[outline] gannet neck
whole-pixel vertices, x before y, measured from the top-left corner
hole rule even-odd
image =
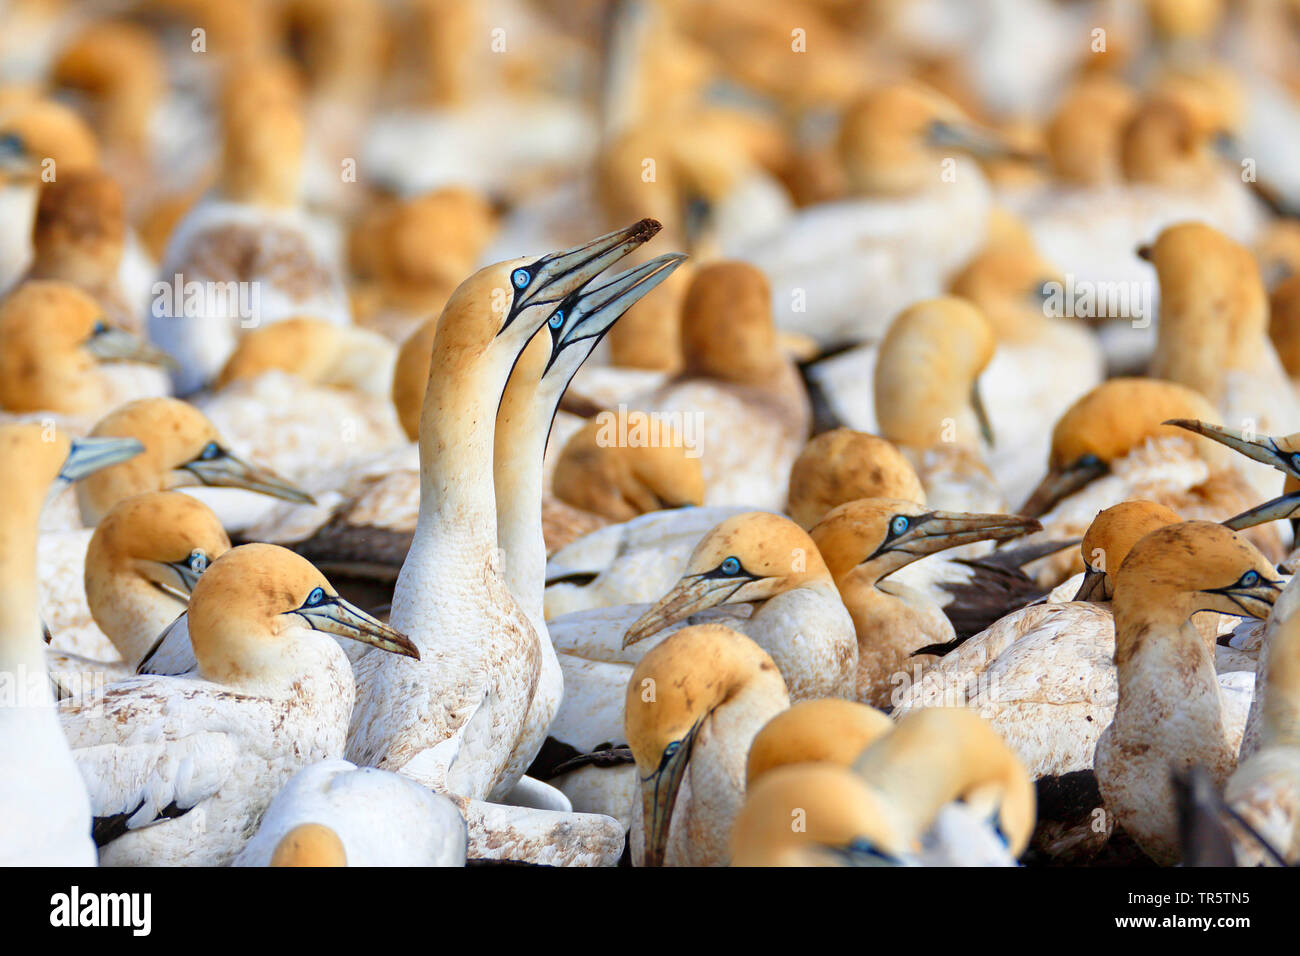
[[[7,493],[6,515],[0,530],[0,671],[18,675],[44,672],[45,667],[42,628],[39,612],[39,593],[36,568],[39,509]]]
[[[1275,746],[1300,746],[1300,615],[1286,614],[1276,624],[1270,623],[1275,629],[1268,639],[1267,679],[1261,692],[1262,704],[1260,731],[1260,747]],[[1290,603],[1285,597],[1279,600],[1275,614],[1290,610]]]

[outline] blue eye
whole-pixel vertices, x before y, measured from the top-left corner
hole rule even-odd
[[[1252,570],[1243,575],[1240,582],[1241,586],[1249,588],[1254,587],[1259,583],[1260,577],[1258,573]]]
[[[194,550],[191,555],[188,562],[190,569],[196,573],[201,573],[206,570],[208,563],[208,557],[202,550]]]
[[[322,588],[318,587],[311,591],[306,600],[304,605],[311,607],[319,605],[325,599],[325,593]]]
[[[553,314],[549,320],[549,326],[553,329],[559,329],[564,324],[564,313],[562,309]]]
[[[680,741],[671,741],[665,748],[663,754],[665,758],[670,758],[679,750],[681,745]]]
[[[110,329],[104,321],[100,320],[95,322],[94,326],[92,328],[92,335],[97,336],[105,333]]]
[[[732,575],[737,574],[740,569],[740,563],[736,557],[729,557],[721,563],[720,568],[725,574]]]
[[[212,460],[218,457],[221,452],[220,446],[215,442],[209,442],[202,450],[199,456],[200,460]]]
[[[518,289],[522,289],[528,285],[531,280],[531,274],[525,269],[521,268],[515,270],[512,274],[512,283]]]
[[[890,529],[891,533],[895,535],[900,535],[908,529],[909,525],[909,521],[906,516],[898,515],[891,520]]]

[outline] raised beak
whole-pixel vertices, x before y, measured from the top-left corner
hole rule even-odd
[[[1203,436],[1226,446],[1256,461],[1266,464],[1291,477],[1300,478],[1300,453],[1292,453],[1279,448],[1276,439],[1266,436],[1253,440],[1248,439],[1239,431],[1195,420],[1175,419],[1162,423],[1176,426]]]
[[[102,331],[95,332],[85,343],[86,349],[100,362],[128,361],[150,364],[175,369],[177,366],[175,360],[168,354],[145,341],[121,329],[107,327]]]
[[[978,380],[972,383],[971,396],[971,405],[979,425],[982,437],[989,447],[993,447],[995,443],[994,433],[980,392]]]
[[[707,573],[685,575],[661,599],[634,622],[625,634],[622,646],[626,648],[697,612],[726,603],[742,587],[756,579],[749,577],[712,577]]]
[[[59,478],[67,482],[77,481],[104,468],[124,462],[144,451],[144,445],[135,438],[99,437],[86,437],[73,440],[69,453],[59,473]]]
[[[1105,600],[1105,587],[1106,573],[1087,566],[1085,570],[1084,578],[1078,590],[1072,600],[1078,602],[1099,602]]]
[[[210,458],[197,458],[179,467],[189,472],[202,484],[209,486],[240,488],[296,503],[315,504],[312,496],[272,471],[245,461],[222,448],[218,454]]]
[[[1300,513],[1300,492],[1294,492],[1271,500],[1224,521],[1224,526],[1236,531],[1242,531],[1255,526],[1277,520],[1297,517]]]
[[[313,629],[362,642],[388,652],[420,660],[419,650],[407,636],[385,624],[339,596],[327,596],[321,603],[311,606],[304,606],[288,613],[296,614],[302,617]]]
[[[571,307],[560,311],[551,317],[553,348],[547,367],[548,371],[564,349],[580,341],[593,340],[592,348],[631,307],[665,280],[688,256],[678,253],[670,253],[655,258],[633,269],[620,273],[597,286],[583,291],[573,298]]]
[[[645,835],[644,865],[648,867],[662,866],[673,811],[685,770],[688,764],[698,723],[672,751],[666,750],[657,769],[640,781],[642,794]]]
[[[1022,514],[1037,517],[1046,513],[1062,500],[1108,472],[1110,467],[1095,455],[1087,454],[1062,469],[1051,469],[1018,511]]]
[[[937,511],[913,517],[907,530],[901,534],[887,538],[863,563],[889,552],[900,552],[918,558],[956,547],[985,540],[1006,540],[1040,530],[1041,526],[1037,520],[1019,515],[955,513]]]
[[[609,233],[569,250],[546,255],[531,267],[528,283],[513,306],[511,315],[503,325],[503,331],[523,309],[547,303],[557,303],[581,289],[607,267],[642,245],[663,228],[657,220],[647,218],[622,229]]]

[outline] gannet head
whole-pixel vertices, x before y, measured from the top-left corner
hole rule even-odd
[[[954,439],[967,446],[977,446],[976,427],[989,445],[994,438],[978,392],[978,377],[991,360],[997,344],[993,329],[978,308],[969,302],[952,296],[921,301],[909,307],[893,320],[877,352],[873,386],[877,418],[882,436],[895,443],[926,447]]]
[[[40,183],[51,162],[57,175],[97,166],[99,162],[99,149],[96,137],[84,120],[70,107],[52,100],[39,99],[21,105],[0,118],[0,186],[9,181],[32,184]]]
[[[805,528],[811,528],[836,506],[863,498],[893,498],[924,503],[925,491],[912,466],[893,444],[883,438],[846,428],[840,428],[817,435],[806,444],[792,466],[786,507],[794,521]]]
[[[81,480],[101,469],[113,466],[141,453],[142,447],[138,441],[128,438],[91,438],[73,439],[57,428],[35,423],[0,424],[0,461],[5,469],[6,513],[14,513],[19,521],[30,518],[31,529],[35,531],[40,511],[46,501],[69,483]]]
[[[52,79],[55,84],[86,94],[92,100],[97,126],[109,143],[120,143],[136,149],[145,147],[154,108],[165,94],[167,81],[166,68],[159,41],[147,28],[124,20],[104,20],[84,26],[60,51],[52,67]]]
[[[881,711],[861,703],[834,698],[801,701],[771,719],[758,733],[751,744],[746,766],[747,788],[752,788],[759,778],[779,767],[794,764],[825,762],[847,767],[873,742],[893,729],[893,721]]]
[[[224,197],[232,201],[274,207],[294,206],[299,198],[302,161],[306,135],[301,89],[297,78],[288,64],[270,55],[243,59],[228,65],[220,97],[220,115],[224,135],[219,187]]]
[[[161,365],[171,362],[163,352],[111,324],[93,298],[67,282],[51,280],[30,280],[19,285],[0,304],[0,405],[13,412],[46,410],[68,413],[83,413],[102,406],[107,386],[96,370],[98,363],[114,361],[135,361]]]
[[[1136,499],[1123,502],[1097,513],[1079,545],[1086,573],[1073,601],[1107,601],[1113,596],[1113,574],[1120,566],[1134,544],[1152,530],[1182,521],[1181,517],[1171,509],[1152,501]]]
[[[940,164],[956,150],[980,157],[1007,157],[1017,152],[994,133],[972,123],[955,104],[933,90],[916,83],[905,81],[885,85],[871,91],[845,111],[837,145],[852,192],[862,195],[898,195],[914,192],[939,182]]]
[[[1057,503],[1110,471],[1111,464],[1152,439],[1166,440],[1180,434],[1174,427],[1163,424],[1171,418],[1217,419],[1216,410],[1202,395],[1177,383],[1140,378],[1114,378],[1100,384],[1074,402],[1054,425],[1047,473],[1019,511],[1024,514],[1038,516],[1050,511]],[[1188,438],[1188,447],[1214,468],[1227,466],[1230,457],[1211,442]]]
[[[700,266],[694,272],[683,302],[681,324],[681,345],[684,375],[711,378],[743,384],[760,385],[770,383],[781,367],[782,355],[772,317],[770,284],[761,270],[747,263],[723,261]]]
[[[699,460],[676,433],[661,428],[658,443],[644,444],[619,443],[616,427],[599,417],[573,435],[563,448],[553,472],[552,485],[555,496],[569,504],[616,521],[624,521],[651,511],[703,505],[705,485]]]
[[[883,736],[861,753],[852,769],[888,798],[891,806],[910,823],[914,836],[919,838],[942,806],[958,799],[990,823],[1013,856],[1018,857],[1028,845],[1036,819],[1035,785],[1022,762],[997,731],[973,709],[962,707],[936,707],[913,710],[900,719],[892,732]]]
[[[349,336],[356,336],[356,330],[312,317],[293,317],[263,325],[244,334],[223,367],[215,383],[216,388],[223,388],[233,382],[254,378],[270,370],[278,370],[290,373],[306,382],[319,384],[337,362],[341,353],[349,344]]]
[[[810,532],[837,583],[859,568],[878,580],[927,555],[959,546],[986,540],[1006,540],[1038,530],[1042,527],[1036,520],[1019,515],[958,513],[935,511],[917,503],[899,499],[869,498],[840,505],[827,514]]]
[[[728,518],[707,532],[695,548],[679,581],[631,626],[624,638],[623,647],[630,646],[697,612],[718,605],[763,601],[820,579],[829,580],[829,574],[816,545],[805,531],[786,517],[767,512],[748,512]]]
[[[322,824],[314,823],[304,823],[293,828],[279,840],[272,854],[269,867],[343,867],[347,865],[346,853],[342,842],[334,830]]]
[[[96,526],[85,555],[85,581],[87,597],[92,615],[99,624],[121,575],[141,579],[177,602],[177,614],[185,607],[195,584],[213,560],[230,549],[230,541],[217,516],[205,504],[190,496],[173,492],[149,492],[120,501]]]
[[[780,766],[753,782],[731,832],[731,866],[758,866],[875,866],[906,865],[915,844],[901,832],[884,798],[849,768],[835,763],[802,763]]]
[[[1282,495],[1227,520],[1224,525],[1238,531],[1272,521],[1295,517],[1300,511],[1300,433],[1282,437],[1249,437],[1239,431],[1201,421],[1185,419],[1173,419],[1166,423],[1203,436],[1234,450],[1251,459],[1271,466],[1287,477]]]
[[[98,522],[115,503],[136,494],[196,485],[240,488],[298,503],[313,503],[311,496],[268,469],[243,460],[231,453],[210,421],[197,408],[181,400],[169,398],[149,398],[127,403],[103,418],[92,431],[92,436],[137,438],[145,447],[145,452],[123,466],[108,469],[78,488],[78,499],[83,519],[89,526]]]
[[[713,712],[750,687],[761,688],[777,698],[786,697],[785,684],[770,656],[750,639],[724,626],[709,624],[683,628],[646,653],[633,672],[626,691],[624,725],[627,741],[634,756],[643,800],[646,866],[661,866],[676,797],[698,733]]]
[[[1284,584],[1271,563],[1240,534],[1219,524],[1205,521],[1190,521],[1156,528],[1138,541],[1120,566],[1114,581],[1114,604],[1118,635],[1126,634],[1125,619],[1133,614],[1161,613],[1182,622],[1198,611],[1212,611],[1240,617],[1267,618]],[[1116,652],[1116,663],[1121,665],[1133,650],[1132,642],[1120,640]]]
[[[1033,246],[1004,243],[993,243],[985,246],[949,283],[949,292],[974,304],[988,321],[999,341],[1016,341],[1031,337],[1042,327],[1051,283],[1063,281],[1058,270],[1041,257]]]
[[[115,280],[122,256],[126,235],[126,214],[122,190],[112,178],[101,171],[87,169],[63,173],[42,187],[33,229],[33,260],[29,273],[33,278],[75,281],[98,281]]]
[[[1054,175],[1061,181],[1082,185],[1096,185],[1118,181],[1123,177],[1120,162],[1120,145],[1123,132],[1137,108],[1137,96],[1129,86],[1115,77],[1106,75],[1089,75],[1073,87],[1063,98],[1048,124],[1046,131],[1047,152]]]
[[[1168,88],[1156,91],[1140,104],[1124,128],[1121,139],[1121,163],[1126,176],[1131,181],[1180,188],[1203,187],[1223,161],[1231,142],[1229,118],[1222,114],[1221,104],[1211,97]]]
[[[607,267],[640,246],[658,232],[660,225],[653,220],[643,220],[573,248],[536,258],[524,257],[484,267],[463,281],[452,294],[442,312],[435,337],[435,351],[450,361],[480,358],[499,345],[503,371],[508,371],[532,338],[572,294],[579,292]]]
[[[1155,266],[1160,286],[1160,316],[1150,375],[1185,385],[1216,402],[1221,394],[1224,370],[1253,368],[1267,335],[1269,301],[1256,259],[1248,249],[1206,224],[1191,222],[1166,227],[1153,244],[1139,252]]]
[[[265,544],[249,544],[233,548],[214,561],[196,583],[189,603],[188,628],[199,670],[205,679],[231,684],[277,678],[291,661],[294,643],[310,634],[326,634],[349,638],[392,653],[419,659],[418,648],[405,636],[339,596],[323,575],[309,561],[282,547]]]

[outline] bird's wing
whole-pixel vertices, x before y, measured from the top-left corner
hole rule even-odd
[[[160,675],[175,676],[190,673],[198,667],[189,637],[187,612],[183,612],[166,628],[160,634],[152,647],[137,665],[136,673],[143,675]]]

